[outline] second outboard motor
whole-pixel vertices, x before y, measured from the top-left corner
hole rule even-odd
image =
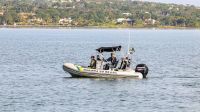
[[[146,77],[148,73],[148,66],[147,68],[146,64],[138,64],[135,69],[135,72],[140,72],[143,76],[143,78],[147,78]]]

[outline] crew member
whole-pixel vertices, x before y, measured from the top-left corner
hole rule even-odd
[[[122,59],[119,69],[123,69],[124,70],[128,67],[130,67],[130,61],[131,61],[127,56],[126,58],[122,58]]]
[[[87,66],[93,69],[96,69],[96,61],[95,56],[91,56],[91,61],[89,66]]]
[[[113,51],[111,54],[111,58],[110,56],[106,61],[110,62],[112,68],[115,67],[116,63],[117,63],[117,59],[115,53]]]
[[[99,69],[103,69],[104,62],[104,58],[102,53],[100,53],[97,55],[97,59],[96,68]]]

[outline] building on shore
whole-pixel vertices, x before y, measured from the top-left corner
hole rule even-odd
[[[131,16],[133,14],[129,13],[121,13],[125,16]]]
[[[69,17],[70,18],[63,18],[59,20],[59,24],[62,25],[71,25],[72,21],[73,20]]]
[[[43,24],[44,22],[42,18],[38,18],[34,17],[33,19],[29,19],[28,22],[30,24]]]
[[[133,25],[135,21],[133,19],[127,18],[119,18],[116,20],[116,24],[128,24]]]
[[[144,24],[149,25],[154,25],[159,21],[157,21],[154,19],[145,19]]]
[[[124,22],[125,21],[127,20],[124,18],[119,18],[116,20],[116,24],[117,22],[119,24]]]

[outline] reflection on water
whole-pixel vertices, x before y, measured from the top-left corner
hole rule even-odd
[[[139,80],[130,78],[126,79],[104,79],[72,78],[62,70],[62,63],[69,62],[79,64],[86,66],[91,55],[96,55],[94,49],[103,46],[117,45],[121,44],[125,51],[127,48],[128,34],[128,30],[124,29],[0,29],[0,91],[0,111],[5,112],[9,112],[13,111],[20,112],[31,112],[35,111],[48,112],[61,112],[65,111],[74,112],[92,112],[96,111],[115,112],[124,112],[142,111],[146,112],[159,111],[187,111],[196,112],[200,111],[199,103],[200,101],[200,85],[199,81],[200,77],[200,56],[200,30],[151,30],[145,29],[135,30],[131,30],[131,46],[134,46],[136,51],[133,57],[135,65],[139,63],[146,63],[150,70],[147,79]],[[118,53],[117,57],[124,55],[124,53]]]

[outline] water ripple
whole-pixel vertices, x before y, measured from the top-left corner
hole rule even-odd
[[[25,29],[0,29],[0,97],[0,111],[3,112],[87,112],[144,112],[161,111],[172,112],[176,111],[180,112],[185,111],[196,112],[200,111],[199,103],[200,101],[200,85],[199,80],[200,64],[200,60],[199,56],[200,52],[200,30],[151,30],[145,29],[135,30],[131,30],[131,46],[135,47],[136,51],[133,57],[134,66],[139,63],[146,63],[150,70],[147,79],[140,80],[131,78],[125,79],[108,79],[96,78],[92,79],[84,78],[72,78],[61,69],[64,62],[69,62],[87,66],[90,55],[96,55],[95,48],[103,46],[117,45],[121,44],[126,51],[128,36],[128,30],[124,29]],[[122,56],[125,54],[120,52],[117,56]]]

